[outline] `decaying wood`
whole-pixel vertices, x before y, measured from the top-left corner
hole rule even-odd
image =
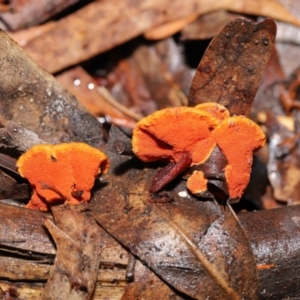
[[[6,120],[16,122],[25,128],[32,131],[39,136],[39,138],[47,142],[55,143],[74,140],[85,142],[98,147],[103,143],[101,135],[101,126],[84,108],[79,105],[75,97],[73,96],[56,81],[54,77],[49,74],[42,69],[4,32],[0,30],[0,63],[1,61],[0,74],[2,79],[0,85],[1,98],[0,113],[1,121]]]
[[[1,203],[0,204],[0,248],[1,276],[0,286],[5,290],[9,281],[13,281],[17,288],[21,296],[29,300],[38,299],[41,295],[46,282],[53,271],[53,265],[56,252],[54,243],[44,225],[44,219],[52,219],[50,214]],[[99,226],[98,231],[101,236],[100,267],[98,274],[96,287],[93,299],[105,299],[105,295],[111,294],[113,299],[120,299],[126,282],[126,269],[128,258],[127,251],[105,232]]]
[[[10,121],[7,121],[3,123],[5,127],[1,128],[0,129],[0,139],[1,143],[7,147],[14,149],[22,153],[28,150],[35,145],[40,144],[44,144],[48,143],[39,138],[37,134],[31,131],[26,129],[20,125],[14,122]]]
[[[300,284],[298,279],[300,275],[299,254],[298,248],[300,232],[300,225],[299,221],[300,209],[299,205],[272,210],[243,213],[238,216],[243,226],[251,243],[252,248],[255,255],[259,278],[259,299],[281,299],[285,297],[295,298],[299,297]],[[1,245],[0,258],[1,265],[0,274],[1,279],[0,285],[4,290],[9,285],[7,280],[15,280],[14,285],[18,287],[19,294],[26,296],[28,300],[37,299],[37,294],[41,293],[43,287],[53,266],[55,251],[53,243],[43,225],[43,220],[48,214],[0,203],[0,222],[6,230],[0,230],[0,241]],[[101,254],[101,260],[95,292],[93,299],[101,300],[108,296],[112,299],[121,299],[124,289],[127,284],[126,275],[127,254],[125,250],[107,235],[105,250]],[[22,258],[11,257],[5,250],[13,245],[15,249],[20,248],[17,252],[21,257],[24,253],[24,249],[32,249],[37,252],[26,252],[34,257],[38,252],[40,256],[32,261]],[[143,276],[139,265],[137,265],[136,276],[137,283]],[[35,282],[24,283],[27,279]]]

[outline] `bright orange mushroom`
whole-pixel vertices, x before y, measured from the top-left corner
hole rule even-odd
[[[230,199],[240,198],[249,181],[253,156],[253,152],[263,146],[265,142],[265,137],[260,127],[250,120],[245,117],[241,116],[230,117],[229,112],[226,108],[219,104],[215,103],[202,103],[193,108],[189,107],[182,107],[170,108],[158,111],[140,121],[133,133],[133,151],[142,161],[149,162],[160,160],[165,160],[170,163],[164,168],[158,171],[153,180],[150,192],[157,192],[169,182],[190,166],[203,164],[210,156],[215,147],[218,146],[227,159],[228,163],[224,170]],[[191,193],[199,195],[203,195],[206,191],[207,179],[202,171],[194,171],[187,181],[187,186]]]
[[[201,171],[194,171],[187,181],[187,187],[189,191],[193,194],[200,196],[207,193],[207,184],[208,180],[204,177],[204,173]]]
[[[225,168],[225,176],[229,191],[229,195],[231,199],[240,198],[249,181],[253,157],[253,152],[264,146],[266,139],[264,134],[258,125],[249,119],[243,116],[235,116],[233,117],[227,118],[218,126],[214,130],[212,134],[217,144],[225,156],[229,164]]]
[[[90,199],[90,191],[94,184],[95,178],[98,174],[107,172],[109,165],[107,157],[103,152],[84,143],[62,143],[64,144],[50,145],[48,144],[36,145],[26,152],[18,159],[17,164],[18,170],[21,176],[28,179],[33,189],[33,193],[31,199],[26,207],[43,210],[48,210],[48,203],[53,203],[59,201],[64,201],[69,204],[79,204],[81,201],[86,202]]]
[[[220,122],[217,118],[213,117],[210,113],[189,107],[176,107],[174,108],[169,108],[158,111],[144,118],[137,123],[137,127],[134,129],[132,143],[133,151],[137,157],[146,162],[150,162],[164,159],[169,161],[176,162],[180,159],[184,151],[191,153],[192,157],[192,164],[198,164],[206,160],[214,148],[215,142],[211,137],[211,132]]]
[[[137,125],[133,133],[133,137],[132,141],[133,151],[137,157],[146,162],[165,160],[171,163],[164,169],[160,170],[154,178],[150,191],[155,193],[159,190],[187,168],[193,164],[199,164],[205,161],[210,155],[216,144],[211,136],[211,132],[220,122],[217,118],[213,117],[210,113],[189,107],[177,107],[173,108],[169,108],[158,111],[141,120]]]

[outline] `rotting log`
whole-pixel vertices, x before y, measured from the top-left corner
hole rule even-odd
[[[300,247],[300,206],[291,206],[277,209],[243,213],[237,215],[250,241],[256,260],[259,279],[259,299],[281,299],[289,297],[300,297]],[[29,299],[33,299],[39,294],[47,279],[47,275],[52,267],[55,250],[50,237],[44,229],[43,220],[51,216],[47,214],[1,203],[0,208],[0,259],[2,268],[0,270],[0,287],[5,288],[9,282],[18,287],[19,292],[27,288]],[[120,299],[126,282],[125,274],[127,261],[126,251],[107,235],[101,258],[100,268],[97,280],[96,291],[93,299],[103,299],[108,295],[113,295],[113,299]],[[25,273],[26,265],[28,269]],[[32,293],[32,298],[29,293]]]

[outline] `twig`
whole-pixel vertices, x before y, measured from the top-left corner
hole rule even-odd
[[[135,113],[128,109],[124,106],[116,101],[113,97],[105,87],[98,87],[97,90],[100,95],[108,102],[123,113],[129,117],[137,121],[141,120],[143,117],[144,116]]]

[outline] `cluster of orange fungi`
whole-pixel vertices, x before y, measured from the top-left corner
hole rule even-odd
[[[210,156],[215,147],[218,146],[226,158],[228,163],[225,168],[224,172],[228,188],[229,198],[237,198],[241,196],[249,181],[253,157],[253,152],[264,146],[265,142],[265,135],[258,125],[249,119],[243,116],[234,116],[230,117],[229,111],[221,105],[214,103],[206,103],[191,107],[181,107],[169,108],[158,111],[150,115],[138,122],[137,126],[133,133],[133,151],[138,158],[145,162],[151,162],[160,160],[164,160],[177,163],[185,152],[190,153],[191,159],[190,166],[195,165],[203,164]],[[202,194],[207,188],[207,180],[202,171],[194,171],[191,176],[187,179],[187,187],[192,194]]]
[[[241,196],[249,181],[254,151],[262,147],[265,143],[265,136],[259,126],[249,119],[243,116],[235,116],[231,117],[227,109],[217,103],[206,103],[191,107],[181,107],[169,108],[158,111],[142,119],[134,130],[132,144],[135,155],[143,161],[150,162],[164,160],[180,165],[180,159],[186,157],[188,166],[203,164],[210,156],[217,145],[228,161],[224,171],[230,198],[237,198]],[[26,207],[48,211],[48,203],[62,201],[71,204],[89,201],[90,197],[90,191],[98,174],[107,172],[109,165],[108,158],[103,152],[84,143],[64,143],[55,145],[45,144],[35,146],[22,155],[17,161],[17,165],[20,175],[28,179],[33,190],[32,196]],[[192,194],[201,194],[207,190],[207,180],[203,171],[195,170],[187,180],[187,187]]]

